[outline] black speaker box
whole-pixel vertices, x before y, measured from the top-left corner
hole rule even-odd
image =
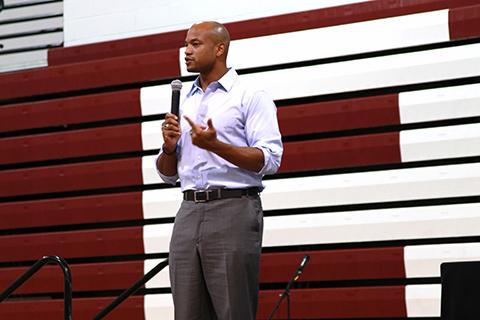
[[[451,262],[441,264],[441,282],[442,286],[441,299],[441,320],[480,320],[480,261],[472,261],[470,262]]]

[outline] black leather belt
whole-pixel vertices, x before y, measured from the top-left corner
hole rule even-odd
[[[196,190],[190,190],[184,191],[184,200],[193,201],[197,203],[202,202],[206,202],[220,199],[233,198],[239,198],[243,196],[254,196],[259,194],[259,190],[256,186],[251,188],[241,189],[218,189]]]

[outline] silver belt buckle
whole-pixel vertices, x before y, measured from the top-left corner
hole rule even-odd
[[[221,189],[215,189],[211,190],[195,190],[193,193],[193,199],[195,203],[202,203],[221,198]],[[217,198],[213,197],[213,198],[210,196],[214,194],[215,191],[217,194]],[[204,198],[201,197],[204,195]],[[200,197],[199,199],[199,195],[201,195]]]
[[[195,203],[201,203],[209,201],[209,194],[208,190],[195,190],[193,194],[194,198],[195,199],[193,199]],[[199,194],[200,195],[204,195],[206,197],[203,199],[200,197],[199,199]]]

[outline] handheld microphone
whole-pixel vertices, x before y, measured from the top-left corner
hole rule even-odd
[[[306,254],[300,264],[299,268],[297,269],[296,274],[294,278],[294,281],[297,281],[302,273],[305,266],[306,266],[310,259],[310,257],[307,253],[307,256]]]
[[[179,114],[180,92],[180,91],[182,87],[182,83],[180,80],[176,79],[171,82],[172,93],[171,108],[171,113],[176,115],[178,118]]]

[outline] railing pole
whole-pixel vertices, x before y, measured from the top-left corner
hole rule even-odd
[[[66,261],[62,258],[57,256],[59,263],[58,263],[62,270],[64,275],[64,319],[67,320],[71,320],[72,318],[72,283],[71,272],[69,267]]]
[[[143,285],[147,282],[168,265],[168,259],[166,259],[160,263],[156,266],[143,277],[123,292],[113,301],[106,307],[102,310],[95,316],[94,320],[99,320],[105,317],[109,313],[116,307],[133,294]]]
[[[1,302],[8,298],[12,292],[13,292],[27,280],[43,266],[46,262],[45,260],[41,259],[40,259],[28,270],[24,273],[16,280],[6,289],[0,295],[0,302]]]
[[[9,297],[11,293],[19,287],[32,276],[41,268],[46,264],[50,262],[53,262],[59,265],[63,272],[64,276],[64,320],[72,320],[72,285],[71,274],[70,269],[66,261],[62,258],[58,256],[44,256],[33,265],[23,274],[11,285],[4,291],[0,295],[0,303]]]

